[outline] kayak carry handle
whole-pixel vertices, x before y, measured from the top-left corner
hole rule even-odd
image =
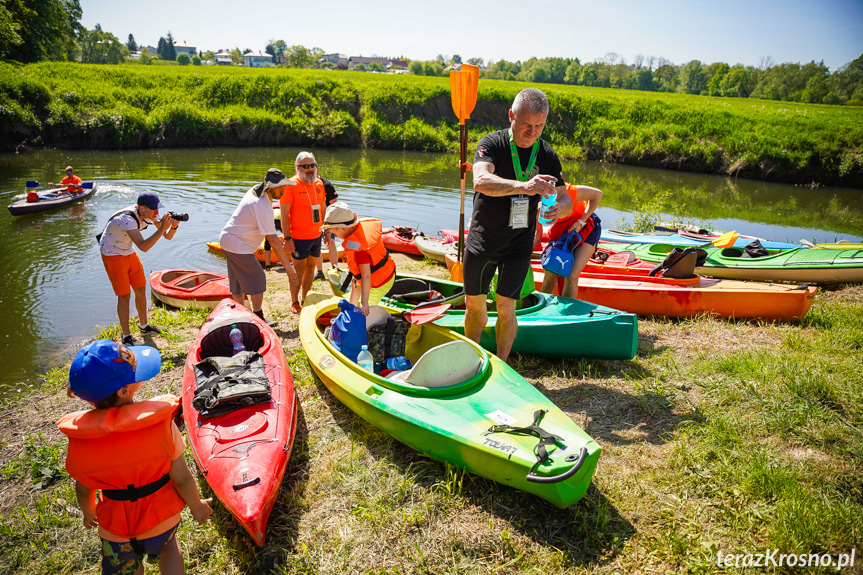
[[[244,488],[259,484],[261,481],[260,477],[256,477],[256,478],[243,482],[235,484],[234,483],[232,487],[234,491],[237,491]]]
[[[582,447],[577,461],[575,465],[563,474],[556,476],[546,477],[534,475],[532,471],[527,474],[526,479],[529,482],[545,484],[551,484],[564,481],[572,477],[579,472],[587,457],[587,449]],[[573,455],[566,457],[566,461],[571,461],[576,457]]]

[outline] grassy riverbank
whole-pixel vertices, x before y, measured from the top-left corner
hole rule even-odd
[[[441,151],[457,149],[459,130],[450,105],[449,80],[441,78],[304,70],[124,65],[120,66],[43,63],[21,66],[0,63],[0,148],[9,151],[41,146],[116,149],[167,147],[293,145],[326,147],[332,146]],[[596,160],[805,184],[813,182],[863,187],[863,109],[859,108],[554,85],[538,85],[548,93],[552,109],[545,135],[564,158]],[[471,122],[472,144],[483,134],[506,126],[506,113],[513,97],[525,85],[483,79]]]
[[[297,318],[289,313],[286,276],[280,270],[270,272],[265,308],[278,325],[302,406],[293,455],[269,525],[265,547],[258,549],[220,505],[206,527],[196,527],[188,515],[179,535],[189,573],[211,574],[304,573],[514,573],[715,572],[717,553],[760,553],[777,547],[780,553],[858,553],[854,573],[863,573],[863,373],[863,288],[856,286],[820,293],[809,315],[798,325],[703,319],[680,321],[641,318],[638,354],[632,361],[556,361],[516,356],[514,367],[589,432],[604,450],[588,496],[569,510],[557,510],[536,498],[426,458],[381,433],[336,401],[311,371],[298,340]],[[97,573],[97,539],[81,526],[71,481],[60,472],[66,445],[53,423],[61,414],[83,406],[62,393],[67,365],[48,373],[43,389],[0,410],[0,572],[30,574]],[[201,313],[157,311],[156,322],[169,329],[153,341],[162,351],[165,368],[142,392],[142,396],[179,390],[186,351],[205,316]],[[397,255],[399,268],[443,276],[443,267]]]

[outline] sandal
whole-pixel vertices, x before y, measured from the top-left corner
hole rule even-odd
[[[291,305],[291,312],[295,314],[299,314],[301,311],[301,305],[300,303],[295,301]]]

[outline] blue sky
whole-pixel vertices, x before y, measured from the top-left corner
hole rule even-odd
[[[170,30],[176,40],[214,51],[223,48],[262,50],[271,38],[348,55],[399,57],[426,60],[441,54],[497,60],[525,60],[531,57],[576,57],[587,63],[614,52],[631,64],[637,55],[662,57],[678,65],[693,60],[759,66],[768,56],[774,63],[822,61],[833,71],[863,54],[863,0],[611,0],[529,1],[497,0],[492,2],[376,0],[368,1],[326,0],[302,3],[281,0],[186,2],[159,0],[131,3],[120,0],[80,0],[83,11],[82,24],[90,29],[97,23],[124,42],[131,32],[139,44],[153,45]]]

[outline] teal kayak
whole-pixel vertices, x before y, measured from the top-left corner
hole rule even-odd
[[[827,284],[832,283],[863,283],[863,249],[841,249],[799,248],[788,250],[768,250],[769,255],[758,257],[745,257],[742,248],[719,248],[710,246],[701,248],[708,253],[705,265],[694,270],[699,274],[721,278]],[[641,260],[653,263],[661,263],[676,246],[664,244],[600,244],[604,247],[620,251],[631,251]]]
[[[585,494],[594,473],[601,451],[600,446],[547,398],[505,363],[455,332],[432,324],[410,326],[405,354],[413,363],[412,369],[382,376],[363,370],[334,347],[325,335],[326,326],[338,312],[338,299],[310,292],[300,315],[300,338],[311,367],[333,395],[346,406],[374,426],[417,451],[502,484],[536,495],[560,508],[571,506]]]
[[[635,356],[638,340],[637,315],[575,299],[564,298],[535,291],[517,303],[518,331],[511,350],[524,354],[557,358],[630,359]],[[442,279],[409,274],[397,274],[396,286],[379,305],[401,311],[413,310],[414,300],[405,293],[435,290],[445,298],[463,292],[462,284]],[[434,323],[451,329],[463,335],[465,311],[459,300]],[[497,318],[494,301],[488,300],[488,321],[481,335],[480,345],[492,352],[496,351],[495,325]],[[331,287],[336,295],[342,295],[336,276],[329,273]]]

